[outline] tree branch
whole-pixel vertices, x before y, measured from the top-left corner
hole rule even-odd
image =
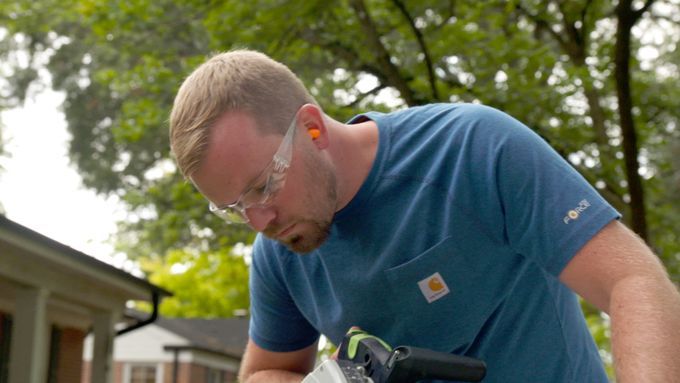
[[[587,40],[587,36],[584,31],[585,27],[583,23],[581,32],[576,26],[576,23],[569,20],[567,11],[564,7],[564,3],[558,1],[558,7],[562,15],[563,25],[564,28],[568,37],[564,42],[565,51],[567,52],[572,59],[580,63],[585,63]],[[587,3],[581,13],[581,17],[584,18],[584,13],[587,9]]]
[[[581,27],[581,33],[585,40],[589,35],[589,31],[586,29],[587,27],[586,19],[588,12],[589,7],[592,5],[592,0],[588,0],[584,5],[584,6],[581,11],[580,17]]]
[[[348,67],[356,71],[368,73],[376,77],[381,84],[387,84],[388,80],[380,68],[363,61],[359,54],[354,50],[347,46],[342,44],[338,41],[324,41],[320,39],[317,31],[309,29],[304,31],[300,35],[305,41],[329,51],[335,56],[346,63]]]
[[[633,12],[633,23],[635,24],[644,13],[652,6],[655,1],[656,0],[647,0],[643,6],[643,7],[638,10]]]
[[[360,93],[357,97],[357,99],[350,103],[344,106],[347,108],[352,108],[369,96],[377,93],[381,90],[386,88],[385,84],[380,84],[368,91],[363,93]]]
[[[533,21],[537,28],[543,30],[547,30],[548,32],[560,46],[564,51],[568,51],[567,42],[563,38],[562,34],[559,33],[552,28],[547,21],[541,18],[537,15],[533,14],[519,4],[517,4],[515,9]]]
[[[362,29],[366,36],[369,47],[374,51],[377,62],[380,67],[384,72],[384,76],[388,81],[389,85],[393,86],[400,92],[401,96],[409,106],[419,104],[413,91],[402,76],[397,67],[392,61],[390,54],[380,40],[378,31],[366,8],[363,0],[350,0],[350,5],[354,10],[359,20]]]
[[[630,204],[632,220],[632,229],[644,239],[648,240],[646,209],[644,201],[644,190],[639,172],[638,149],[637,133],[632,111],[633,107],[630,74],[631,42],[631,30],[635,24],[637,11],[632,10],[632,0],[620,0],[616,8],[617,16],[617,24],[615,50],[615,74],[617,92],[619,119],[622,135],[622,142],[626,176],[630,198]],[[648,8],[654,0],[648,0],[642,10]]]
[[[439,100],[439,96],[436,84],[436,78],[434,72],[434,68],[428,48],[424,40],[424,37],[422,33],[415,24],[414,20],[411,16],[401,0],[393,0],[393,2],[400,11],[408,23],[415,36],[419,46],[424,56],[431,92],[433,100]]]
[[[559,9],[562,15],[564,27],[568,33],[560,35],[548,25],[548,22],[534,15],[518,6],[517,8],[537,24],[537,26],[542,25],[551,32],[551,36],[556,40],[561,48],[569,57],[573,65],[579,68],[587,68],[585,60],[587,55],[587,37],[585,21],[588,11],[592,1],[588,0],[580,14],[580,18],[583,24],[580,32],[576,27],[574,22],[570,22],[565,8],[561,2],[559,5]],[[593,130],[595,134],[595,139],[602,152],[605,153],[609,150],[605,124],[605,113],[601,105],[601,99],[599,91],[588,81],[584,81],[584,94],[588,102],[590,113],[593,123]]]

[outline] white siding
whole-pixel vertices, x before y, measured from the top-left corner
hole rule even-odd
[[[147,362],[152,363],[173,361],[173,353],[163,349],[164,346],[183,346],[188,344],[187,340],[154,324],[150,324],[141,328],[115,338],[114,349],[114,360],[122,362]],[[84,361],[90,361],[92,357],[92,338],[89,334],[85,341],[83,356]],[[180,353],[180,362],[189,362],[189,357],[188,353]]]

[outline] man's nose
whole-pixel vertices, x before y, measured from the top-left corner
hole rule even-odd
[[[275,210],[270,206],[266,207],[250,207],[245,210],[245,213],[248,219],[248,224],[256,231],[260,232],[264,231],[269,224],[276,216]]]

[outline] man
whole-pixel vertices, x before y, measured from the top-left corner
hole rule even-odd
[[[210,202],[210,210],[228,221],[243,221],[262,234],[256,239],[251,270],[251,315],[250,338],[239,375],[243,382],[299,382],[313,367],[320,333],[337,343],[348,328],[356,325],[394,345],[405,344],[485,359],[489,370],[484,382],[603,382],[607,380],[597,351],[586,325],[573,291],[610,315],[618,382],[680,382],[680,366],[676,354],[680,346],[680,297],[661,265],[645,244],[618,221],[619,215],[564,161],[530,130],[505,114],[487,107],[463,104],[435,104],[385,114],[365,113],[344,124],[325,115],[297,77],[286,67],[255,51],[234,51],[213,57],[188,76],[177,94],[170,122],[172,146],[179,168]]]

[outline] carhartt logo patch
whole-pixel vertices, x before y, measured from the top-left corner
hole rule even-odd
[[[438,271],[432,275],[418,282],[418,285],[422,293],[428,302],[431,303],[448,294],[450,291],[444,280]]]

